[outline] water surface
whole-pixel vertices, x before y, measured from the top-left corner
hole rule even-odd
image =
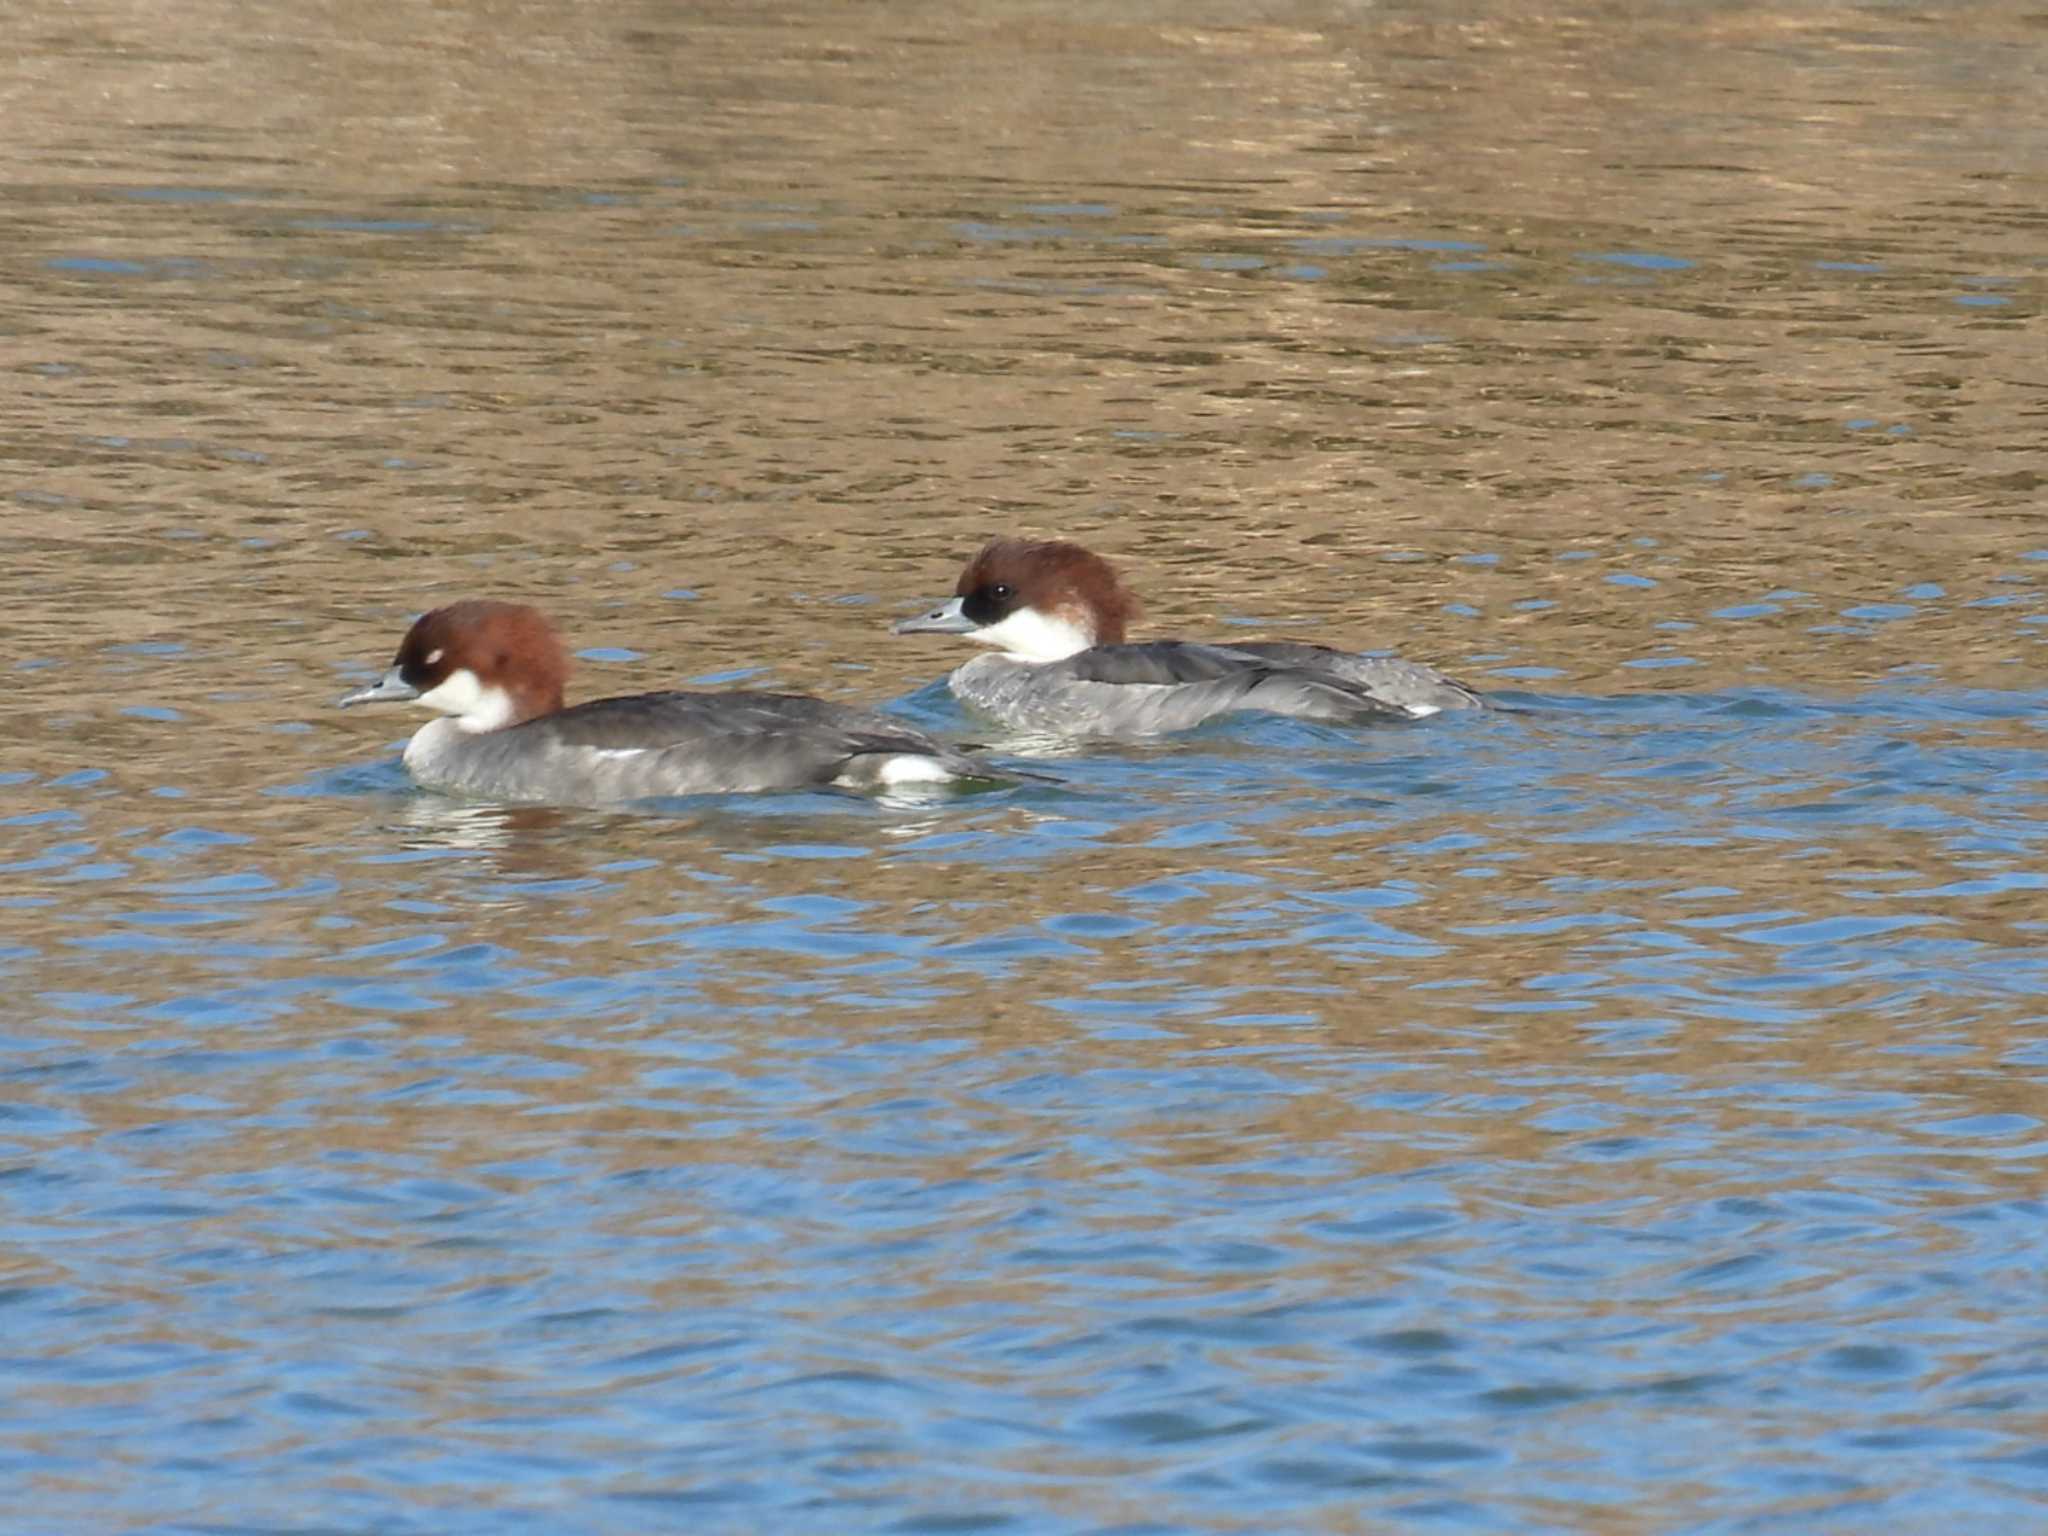
[[[2048,1487],[2048,1336],[2042,1325],[2044,926],[2042,263],[2048,145],[2038,17],[2019,7],[1280,5],[358,5],[330,11],[27,1],[4,72],[10,593],[0,784],[6,1530],[456,1533],[1918,1530],[2037,1525]],[[579,696],[705,681],[802,687],[975,736],[936,680],[957,652],[886,634],[994,530],[1080,536],[1122,562],[1160,634],[1290,634],[1434,660],[1517,707],[1370,733],[1265,721],[1049,762],[1061,784],[920,805],[794,794],[615,815],[467,805],[412,793],[395,762],[408,717],[332,710],[430,603],[482,593],[545,605],[580,652]]]

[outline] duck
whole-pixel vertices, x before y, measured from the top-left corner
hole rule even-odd
[[[1225,714],[1255,712],[1342,725],[1393,722],[1490,707],[1482,693],[1426,665],[1294,641],[1128,641],[1126,632],[1142,610],[1111,562],[1075,541],[1000,536],[991,539],[966,563],[950,599],[892,625],[894,634],[954,634],[991,650],[957,667],[947,679],[952,693],[971,709],[1019,732],[1059,736],[1146,737],[1186,731]]]
[[[759,691],[665,691],[564,704],[570,662],[553,625],[538,609],[524,604],[472,597],[432,609],[412,623],[381,679],[338,700],[340,707],[403,701],[437,714],[409,739],[402,761],[413,782],[431,790],[499,801],[599,806],[670,796],[838,788],[861,791],[1013,781],[1016,775],[883,714],[802,694]]]

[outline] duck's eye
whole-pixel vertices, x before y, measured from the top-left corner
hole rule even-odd
[[[1006,601],[1014,595],[1014,589],[1007,583],[996,583],[990,589],[990,596],[997,601]]]

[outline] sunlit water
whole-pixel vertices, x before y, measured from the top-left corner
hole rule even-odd
[[[357,7],[327,19],[30,1],[7,76],[9,588],[0,762],[1,1530],[274,1533],[2029,1530],[2047,1505],[2048,740],[2042,735],[2044,35],[2025,11],[1610,9],[1524,20],[1518,7]],[[959,651],[888,635],[991,530],[1077,534],[1120,559],[1162,632],[1294,634],[1437,661],[1510,707],[1376,732],[1243,720],[1172,743],[1037,757],[1058,783],[896,805],[828,794],[678,802],[633,815],[465,804],[412,792],[395,761],[410,718],[329,708],[386,662],[411,613],[470,592],[543,603],[580,653],[579,697],[685,682],[805,687],[985,740],[935,681]]]

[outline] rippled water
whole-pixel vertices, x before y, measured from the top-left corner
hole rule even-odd
[[[27,0],[3,66],[9,605],[0,830],[3,1530],[263,1533],[1700,1531],[2033,1529],[2048,1498],[2043,1082],[2048,1066],[2042,288],[2048,141],[2040,17],[2021,8],[1429,5],[362,5],[327,11]],[[886,634],[992,529],[1079,535],[1120,559],[1163,633],[1273,632],[1402,650],[1497,691],[1511,710],[1363,733],[1268,721],[1047,761],[1061,783],[908,807],[830,795],[685,802],[644,816],[469,805],[412,793],[395,761],[409,719],[330,710],[428,603],[481,592],[543,603],[580,650],[580,697],[695,680],[805,687],[976,736],[936,680],[958,653]]]

